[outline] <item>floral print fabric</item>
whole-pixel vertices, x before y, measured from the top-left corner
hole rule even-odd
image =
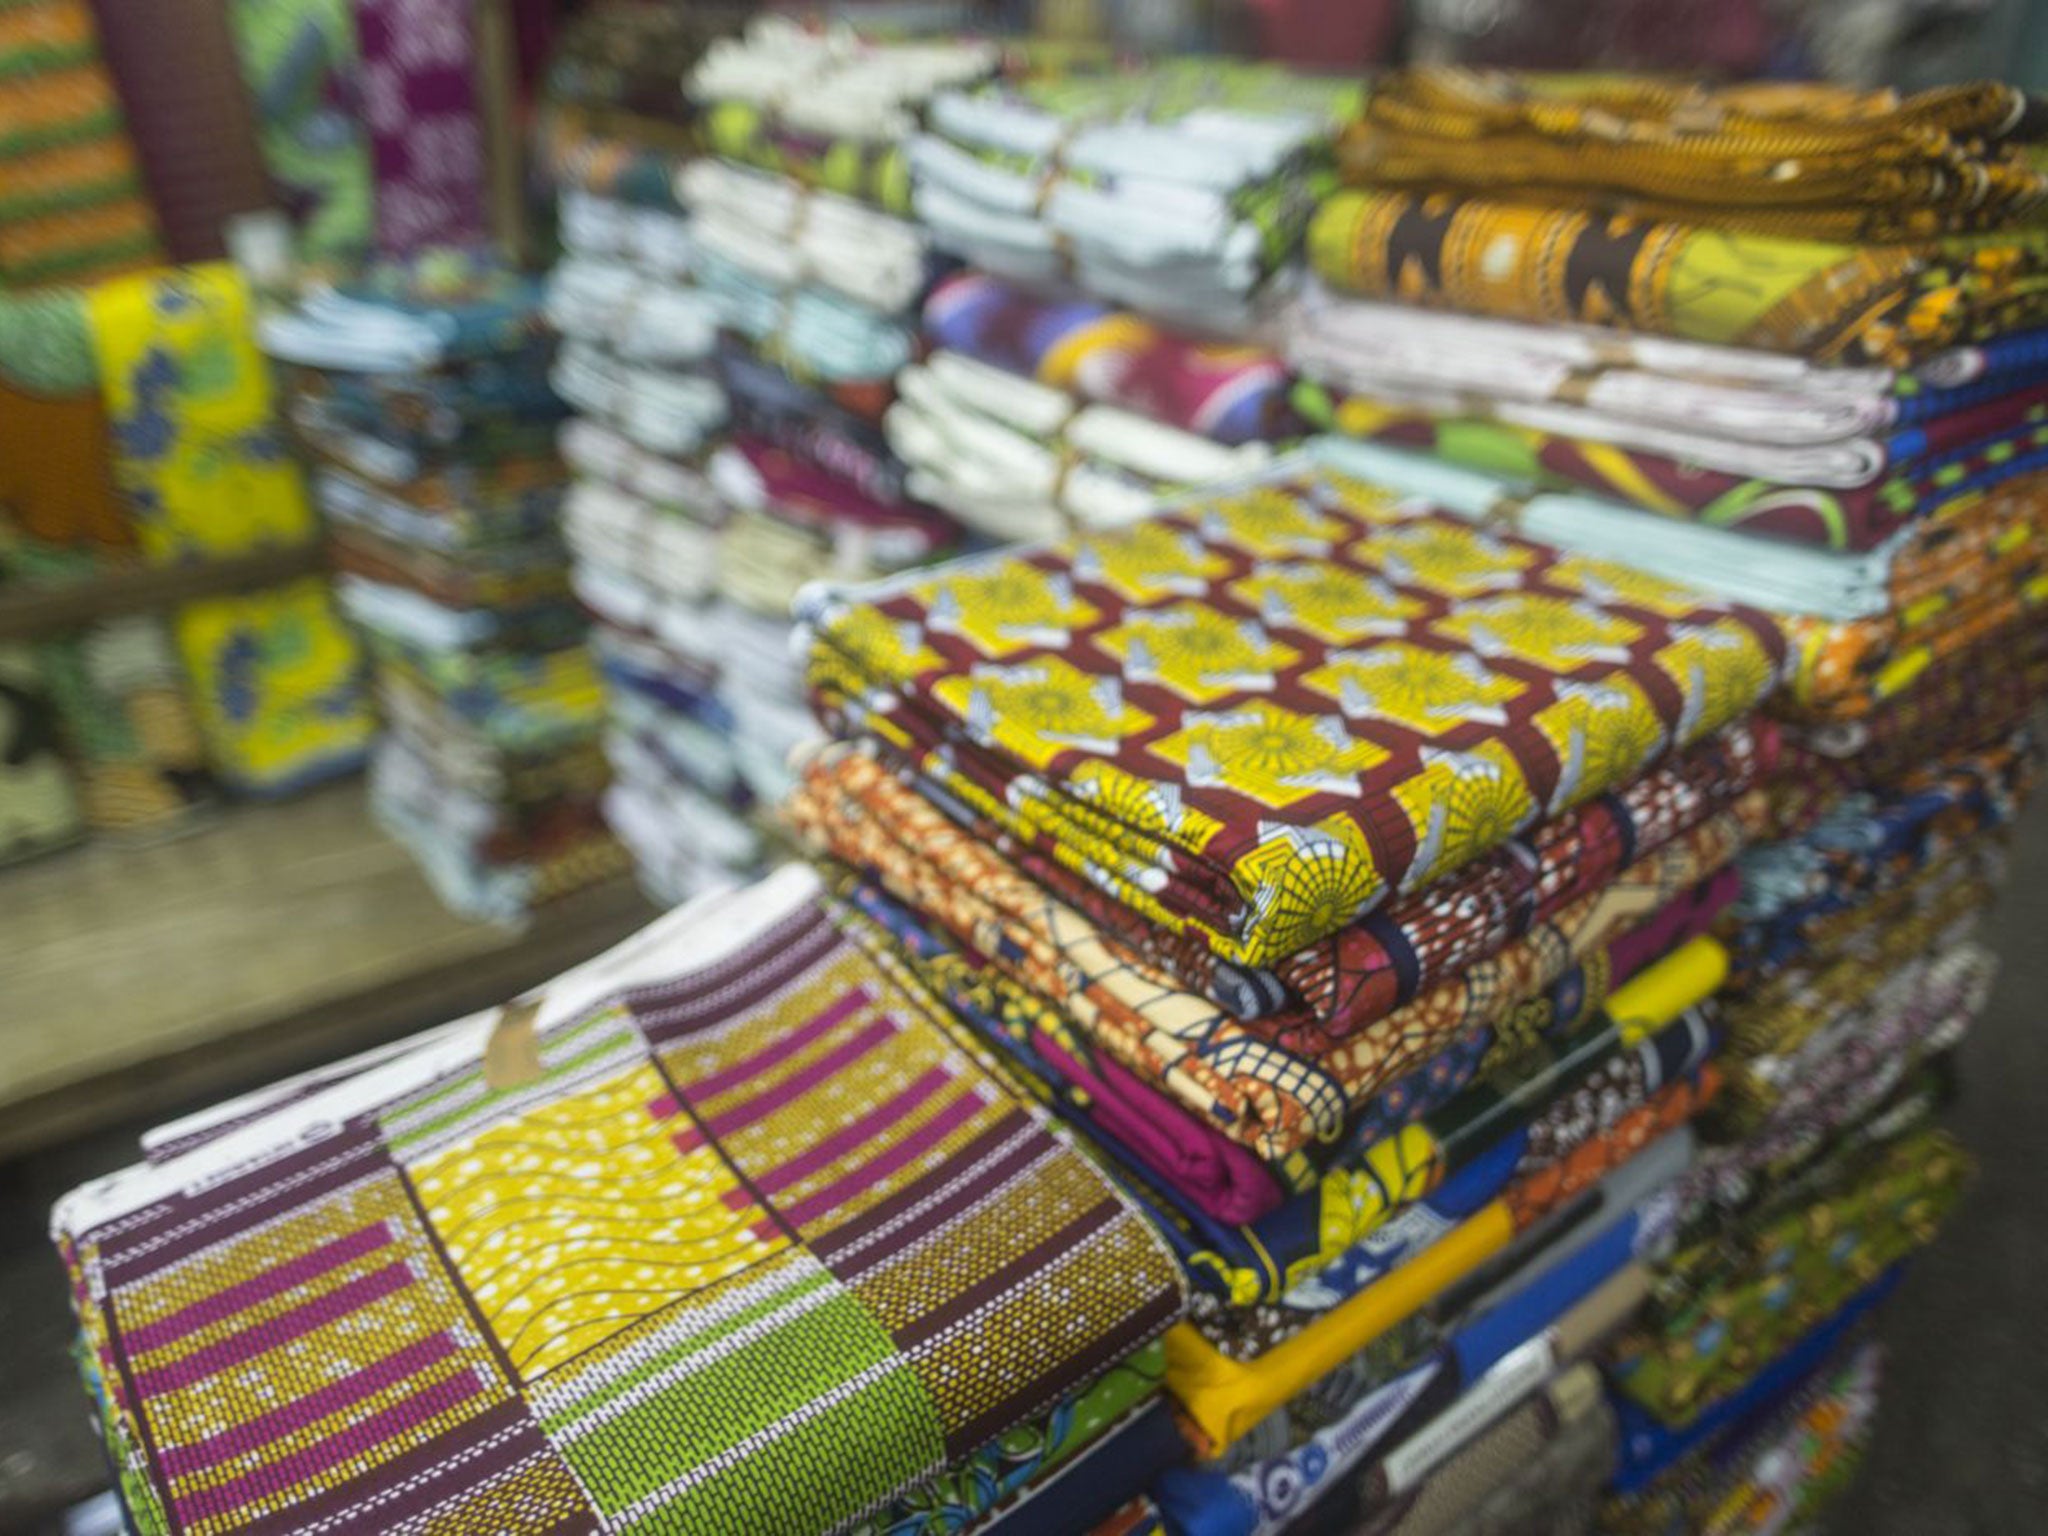
[[[1744,716],[1774,685],[1783,652],[1771,621],[1616,566],[1479,529],[1324,472],[1207,497],[1123,531],[966,563],[813,611],[812,688],[824,715],[843,732],[867,731],[989,820],[1159,925],[1195,936],[1232,962],[1267,964],[1341,928],[1390,898],[1446,876],[1530,825],[1625,783],[1662,756]]]

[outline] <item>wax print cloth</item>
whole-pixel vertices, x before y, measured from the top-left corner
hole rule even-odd
[[[490,235],[486,194],[488,169],[478,84],[477,46],[470,6],[459,0],[351,0],[359,51],[362,114],[373,182],[373,240],[381,255],[402,257],[431,247],[480,247]]]
[[[1513,72],[1422,68],[1401,71],[1376,82],[1338,146],[1346,180],[1372,186],[1503,191],[1534,201],[1653,219],[1696,219],[1722,229],[1854,240],[1882,240],[1997,228],[2030,217],[2048,195],[2048,182],[2025,151],[2048,127],[2048,111],[2015,87],[1989,81],[1943,87],[1902,98],[1892,92],[1789,82],[1714,87],[1642,77],[1563,80]]]
[[[1855,1476],[1877,1417],[1883,1362],[1882,1347],[1874,1341],[1861,1341],[1811,1372],[1756,1424],[1728,1435],[1730,1443],[1711,1452],[1690,1455],[1645,1487],[1621,1499],[1610,1499],[1600,1512],[1599,1531],[1617,1536],[1648,1536],[1679,1528],[1720,1536],[1746,1530],[1799,1527],[1829,1503]]]
[[[1946,1133],[1927,1129],[1870,1149],[1851,1149],[1841,1168],[1823,1166],[1770,1210],[1682,1250],[1661,1275],[1642,1320],[1616,1348],[1612,1377],[1618,1391],[1668,1424],[1684,1426],[1706,1406],[1734,1391],[1903,1257],[1930,1241],[1970,1175],[1970,1158]]]
[[[0,123],[0,288],[18,290],[56,283],[86,283],[162,260],[157,223],[142,186],[133,143],[102,52],[94,14],[86,0],[17,0],[0,20],[0,77],[8,81],[7,113]]]
[[[166,1165],[131,1171],[73,1194],[53,1217],[119,1442],[150,1444],[151,1525],[215,1531],[264,1516],[401,1518],[681,1530],[830,1529],[868,1516],[1141,1349],[1179,1309],[1173,1264],[1134,1210],[994,1079],[925,1004],[846,943],[803,873],[791,870],[737,899],[684,911],[539,996],[523,1061],[482,1063],[493,1025],[484,1019]],[[593,1158],[653,1216],[576,1205]],[[338,1414],[349,1434],[304,1439]]]
[[[212,797],[213,787],[202,736],[176,651],[162,619],[129,615],[43,641],[35,649],[63,740],[75,768],[79,799],[87,822],[98,831],[131,835],[159,835],[183,825]]]
[[[1870,246],[1763,234],[1731,234],[1709,224],[1648,221],[1543,204],[1397,190],[1339,191],[1317,210],[1306,236],[1310,263],[1333,286],[1371,296],[1532,322],[1587,322],[1678,339],[1793,353],[1821,362],[1902,367],[1964,345],[2039,326],[2048,315],[2033,279],[2048,259],[2048,238],[2032,227],[1972,238]]]
[[[861,598],[826,597],[813,613],[812,685],[823,712],[843,729],[871,732],[981,813],[1162,926],[1194,933],[1231,961],[1267,964],[1345,926],[1390,897],[1447,875],[1533,823],[1616,788],[1668,753],[1741,718],[1773,687],[1781,655],[1777,629],[1755,612],[1701,602],[1685,590],[1395,502],[1384,492],[1325,473],[1211,494],[1122,532],[957,564]]]
[[[965,272],[941,279],[923,305],[924,334],[930,343],[1094,402],[1116,406],[1226,445],[1289,435],[1286,403],[1287,367],[1274,352],[1254,345],[1203,341],[1166,330],[1133,313],[1085,299],[1041,297],[982,273]]]
[[[1689,1137],[1667,1146],[1697,1106],[1700,1089],[1682,1081],[1593,1141],[1602,1152],[1585,1160],[1581,1179],[1525,1205],[1497,1199],[1459,1221],[1410,1236],[1376,1280],[1293,1335],[1247,1362],[1223,1356],[1192,1323],[1180,1323],[1168,1332],[1168,1387],[1203,1438],[1202,1449],[1212,1455],[1227,1449],[1262,1420],[1459,1285],[1481,1275],[1494,1258],[1509,1251],[1519,1234],[1556,1209],[1561,1200],[1589,1189],[1646,1152],[1654,1159],[1676,1154],[1668,1169],[1675,1175],[1690,1155]]]
[[[357,259],[370,247],[372,190],[368,145],[355,111],[359,57],[349,0],[234,0],[227,8],[228,24],[256,121],[257,144],[277,198],[297,232],[300,255],[316,264]]]
[[[878,422],[821,388],[797,379],[739,345],[726,345],[717,352],[716,371],[727,392],[730,418],[738,431],[776,447],[848,483],[856,491],[881,501],[904,500],[906,471],[889,446]]]
[[[1074,1015],[1077,1027],[1098,1047],[1230,1138],[1273,1163],[1338,1141],[1352,1111],[1467,1031],[1491,1025],[1728,861],[1763,810],[1753,799],[1741,812],[1725,812],[1661,849],[1487,961],[1476,964],[1406,1007],[1347,1037],[1323,1032],[1313,1019],[1278,1017],[1242,1022],[1121,950],[1077,913],[1034,885],[974,835],[952,824],[868,757],[839,753],[811,767],[808,794],[790,808],[806,835],[848,863],[875,871],[893,895],[945,926],[957,942],[1002,960],[1020,979]]]
[[[0,293],[0,530],[6,534],[0,560],[12,575],[33,579],[22,566],[25,545],[97,559],[119,559],[132,553],[136,534],[112,482],[110,445],[85,290],[55,287],[31,293]]]
[[[1006,542],[1052,539],[1070,527],[1116,527],[1142,517],[1154,510],[1162,487],[1232,480],[1261,468],[1271,456],[1264,443],[1227,446],[1118,406],[1079,403],[1069,392],[1024,378],[962,354],[941,350],[896,374],[897,399],[884,420],[889,445],[908,468],[907,488],[989,537]]]

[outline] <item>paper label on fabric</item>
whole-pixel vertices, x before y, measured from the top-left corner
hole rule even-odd
[[[487,1087],[497,1091],[519,1088],[539,1078],[544,1070],[540,1057],[536,1029],[542,999],[537,996],[508,1003],[498,1012],[486,1044],[483,1063],[483,1074]]]
[[[1399,1494],[1419,1484],[1435,1468],[1464,1445],[1497,1416],[1536,1389],[1554,1371],[1557,1362],[1553,1343],[1547,1331],[1510,1351],[1443,1412],[1388,1455],[1382,1463],[1389,1494]]]

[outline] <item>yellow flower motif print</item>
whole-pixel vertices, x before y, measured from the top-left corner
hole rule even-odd
[[[1675,621],[1697,612],[1706,598],[1699,592],[1617,562],[1587,557],[1572,557],[1558,562],[1545,576],[1552,584],[1578,592],[1600,605],[1625,604],[1645,609]]]
[[[1487,743],[1468,753],[1435,753],[1426,758],[1424,769],[1395,788],[1394,798],[1409,818],[1417,849],[1401,888],[1416,890],[1514,836],[1535,819],[1541,809],[1522,771],[1509,752],[1498,743]]]
[[[1048,573],[1021,559],[1009,559],[933,578],[911,590],[925,610],[928,630],[961,637],[990,659],[1000,659],[1028,647],[1061,644],[1074,631],[1096,620],[1099,611],[1075,594],[1069,577]]]
[[[1334,698],[1347,718],[1387,720],[1424,735],[1434,735],[1468,722],[1503,725],[1507,719],[1503,706],[1525,692],[1526,684],[1490,670],[1471,655],[1433,651],[1405,643],[1391,643],[1363,651],[1330,653],[1327,664],[1304,675],[1302,683]]]
[[[1384,882],[1363,831],[1349,817],[1339,814],[1307,827],[1280,824],[1262,827],[1256,847],[1236,864],[1232,879],[1254,915],[1250,941],[1240,946],[1235,958],[1248,965],[1270,964],[1355,921],[1384,895]]]
[[[1194,597],[1206,591],[1211,580],[1229,571],[1232,562],[1187,531],[1159,521],[1142,521],[1127,528],[1081,540],[1074,547],[1071,570],[1078,581],[1109,587],[1133,603],[1144,603],[1166,595]]]
[[[1198,852],[1223,828],[1223,823],[1187,805],[1179,784],[1139,778],[1100,761],[1091,760],[1078,765],[1069,777],[1068,787],[1075,799],[1098,808],[1117,823]]]
[[[925,643],[923,630],[914,623],[892,618],[873,606],[859,605],[834,616],[825,627],[830,649],[854,660],[865,677],[900,684],[941,663],[942,658]]]
[[[1255,606],[1268,626],[1294,628],[1328,643],[1341,643],[1398,632],[1406,622],[1426,612],[1427,605],[1378,579],[1325,562],[1302,562],[1261,566],[1257,572],[1230,584],[1230,592],[1242,602]]]
[[[1203,537],[1216,542],[1229,542],[1259,558],[1324,554],[1351,531],[1343,521],[1319,510],[1288,487],[1263,487],[1219,498],[1198,510]]]
[[[1460,524],[1441,516],[1417,518],[1399,527],[1377,529],[1353,545],[1350,552],[1361,561],[1376,565],[1389,579],[1401,585],[1455,597],[1468,597],[1520,586],[1523,572],[1541,558],[1533,546],[1505,543],[1478,529]]]
[[[1154,717],[1124,703],[1117,680],[1092,676],[1055,656],[1009,667],[983,666],[941,680],[934,688],[935,696],[961,719],[974,739],[1005,749],[1040,770],[1063,753],[1076,748],[1097,753],[1113,752],[1122,740],[1151,726]]]
[[[1352,737],[1334,717],[1303,715],[1262,699],[1223,713],[1192,712],[1185,716],[1181,730],[1153,744],[1152,751],[1183,769],[1189,784],[1230,790],[1276,809],[1320,793],[1357,793],[1359,776],[1389,756],[1372,742]]]
[[[1274,640],[1255,622],[1237,619],[1202,603],[1178,603],[1132,615],[1123,625],[1097,637],[1097,643],[1123,663],[1123,673],[1130,681],[1164,685],[1194,703],[1208,703],[1238,692],[1271,690],[1276,673],[1297,659],[1299,652]]]
[[[1436,1141],[1421,1125],[1410,1125],[1367,1147],[1360,1168],[1331,1170],[1322,1181],[1319,1220],[1319,1250],[1332,1261],[1376,1232],[1393,1212],[1427,1196],[1435,1186],[1442,1166]]]
[[[1629,645],[1643,635],[1642,627],[1627,619],[1563,599],[1531,593],[1516,593],[1466,605],[1436,624],[1438,632],[1463,640],[1484,657],[1512,659],[1562,673],[1594,661],[1618,664],[1627,660]]]
[[[1775,681],[1771,659],[1753,632],[1732,622],[1710,627],[1686,627],[1674,630],[1672,640],[1656,652],[1654,662],[1684,692],[1689,704],[1674,734],[1679,743],[1688,743],[1744,714],[1769,692]]]
[[[1422,504],[1401,495],[1388,487],[1324,467],[1319,470],[1313,494],[1322,505],[1374,526],[1406,521],[1422,515]]]
[[[1629,780],[1666,746],[1665,724],[1649,699],[1631,679],[1616,676],[1597,685],[1563,684],[1557,699],[1534,716],[1532,723],[1550,745],[1561,768],[1549,808],[1553,814]]]

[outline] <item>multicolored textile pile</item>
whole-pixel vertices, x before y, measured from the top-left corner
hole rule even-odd
[[[622,871],[626,859],[602,820],[601,693],[557,520],[567,477],[553,444],[562,409],[547,384],[551,349],[538,319],[538,285],[500,272],[432,261],[375,273],[353,289],[321,291],[263,325],[263,341],[290,385],[291,414],[329,524],[337,591],[375,656],[377,695],[387,728],[372,759],[371,804],[380,821],[410,848],[450,909],[486,920],[515,921],[536,905]]]
[[[1819,1498],[1836,1452],[1803,1461],[1795,1443],[1859,1346],[1836,1336],[1952,1202],[1969,1160],[1931,1125],[1948,1053],[1987,1001],[1996,965],[1973,935],[2003,876],[2003,842],[2037,775],[2032,731],[2048,656],[2048,462],[2036,441],[2048,403],[2048,320],[2030,273],[2043,256],[2038,104],[2002,85],[1963,86],[1906,99],[1809,86],[1705,87],[1416,70],[1385,81],[1339,145],[1347,185],[1315,214],[1308,243],[1319,278],[1287,322],[1303,414],[1364,444],[1331,450],[1346,469],[1548,542],[1766,608],[1787,637],[1791,669],[1773,709],[1785,742],[1767,832],[1737,858],[1740,893],[1715,930],[1730,954],[1722,1093],[1699,1127],[1708,1147],[1688,1182],[1681,1248],[1610,1363],[1626,1446],[1616,1529],[1732,1529],[1752,1517],[1780,1524]],[[1771,1469],[1749,1484],[1743,1435],[1762,1436]]]
[[[608,137],[560,154],[565,254],[549,280],[548,316],[564,339],[554,379],[576,414],[560,445],[578,479],[564,513],[580,599],[600,620],[597,644],[611,701],[606,747],[616,776],[605,808],[652,894],[667,903],[760,868],[777,850],[757,811],[787,792],[789,751],[814,736],[789,638],[790,602],[809,581],[868,579],[932,561],[958,541],[953,521],[906,495],[906,473],[882,435],[898,372],[911,360],[933,263],[924,232],[902,216],[903,198],[858,169],[888,161],[933,90],[979,78],[995,64],[994,50],[972,43],[874,45],[769,17],[730,37],[694,36],[681,99],[652,102],[631,86],[638,72],[579,67],[571,81],[575,122],[603,121]],[[633,119],[595,104],[616,94]],[[644,121],[657,108],[672,114],[667,127]]]
[[[1166,1383],[1190,1432],[1193,1463],[1153,1489],[1170,1530],[1275,1531],[1301,1521],[1427,1530],[1431,1509],[1474,1511],[1490,1490],[1466,1480],[1486,1444],[1543,1444],[1595,1412],[1579,1360],[1628,1320],[1672,1236],[1675,1190],[1693,1163],[1692,1119],[1720,1090],[1714,994],[1728,958],[1708,933],[1736,896],[1735,855],[1770,824],[1761,785],[1778,758],[1777,731],[1756,714],[1787,662],[1783,637],[1764,615],[1405,501],[1307,458],[1112,530],[807,600],[813,701],[841,741],[811,760],[789,809],[849,904],[1086,1139],[1158,1222],[1194,1289],[1189,1320],[1168,1335]],[[1580,1435],[1556,1461],[1558,1504],[1582,1510],[1604,1463]]]

